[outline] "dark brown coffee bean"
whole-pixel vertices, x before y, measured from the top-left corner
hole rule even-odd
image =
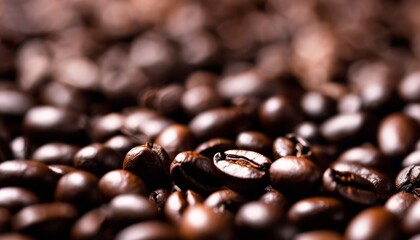
[[[311,119],[319,122],[324,120],[330,117],[335,114],[336,110],[336,105],[335,101],[331,98],[319,92],[308,92],[302,97],[300,105],[305,115]]]
[[[390,168],[390,164],[387,160],[375,146],[371,145],[360,145],[362,146],[357,146],[349,149],[344,152],[338,157],[337,161],[344,162],[354,163],[362,165],[367,167],[371,167],[382,170],[386,170]]]
[[[237,147],[233,141],[229,139],[223,138],[213,138],[203,142],[198,146],[196,148],[194,151],[209,158],[209,159],[213,159],[214,155],[219,152],[223,152],[232,149],[236,149]]]
[[[107,240],[112,239],[112,234],[109,229],[106,229],[107,210],[103,208],[96,208],[86,213],[78,219],[72,227],[70,237],[71,235],[71,239],[90,240]]]
[[[94,175],[88,172],[84,171],[75,171],[67,174],[61,177],[56,187],[55,196],[55,201],[67,202],[73,204],[82,210],[87,210],[102,202],[102,197],[98,188],[98,178]]]
[[[164,115],[169,115],[174,114],[180,111],[181,107],[181,99],[184,92],[184,87],[180,85],[176,84],[171,84],[158,89],[152,89],[146,90],[144,94],[141,95],[140,101],[141,105],[142,105]]]
[[[174,192],[168,197],[164,206],[164,211],[165,217],[173,223],[177,225],[180,221],[183,213],[188,206],[191,206],[202,203],[202,197],[198,194],[190,190],[188,190],[184,192],[182,191],[176,191]]]
[[[36,204],[24,208],[14,215],[12,222],[12,226],[13,230],[25,233],[42,238],[59,238],[67,236],[69,229],[76,218],[78,213],[75,207],[66,203],[45,203],[41,204]]]
[[[95,143],[82,148],[74,155],[73,161],[73,165],[77,168],[88,171],[97,175],[101,176],[109,171],[116,169],[121,168],[123,162],[123,158],[119,153],[112,149],[102,144]]]
[[[154,221],[147,221],[149,222],[138,223],[130,226],[120,231],[117,235],[115,239],[118,240],[155,240],[159,239],[172,240],[177,240],[181,239],[179,234],[173,226],[162,222]]]
[[[226,213],[217,213],[212,209],[202,205],[195,205],[186,209],[182,217],[180,224],[180,233],[182,238],[187,239],[200,239],[205,240],[210,239],[214,240],[223,239],[233,239],[233,219]],[[196,220],[201,219],[198,221]]]
[[[405,168],[400,171],[397,176],[395,180],[395,186],[397,191],[402,191],[411,193],[415,195],[419,198],[420,198],[420,166],[412,165],[410,166]]]
[[[246,131],[239,133],[237,137],[236,138],[236,146],[240,149],[248,150],[260,153],[267,156],[271,156],[272,146],[273,142],[271,138],[265,134],[261,132],[257,131]]]
[[[65,109],[49,106],[38,106],[29,110],[25,116],[23,126],[24,134],[30,139],[36,142],[57,141],[79,143],[85,141],[85,135],[86,119],[81,115],[75,112]]]
[[[159,134],[156,139],[155,143],[163,147],[166,151],[172,160],[178,153],[189,150],[192,150],[195,144],[194,138],[191,132],[187,126],[179,124],[175,124],[168,127]]]
[[[413,203],[417,201],[418,197],[417,199],[413,194],[405,192],[398,192],[391,196],[384,205],[385,208],[396,216],[400,219],[402,219],[405,215],[408,209]]]
[[[213,87],[209,86],[196,86],[185,91],[181,98],[181,105],[184,111],[191,116],[194,116],[202,112],[215,108],[223,106],[225,100],[221,97]]]
[[[405,100],[411,102],[420,102],[420,73],[417,71],[409,73],[401,82],[400,82],[398,87],[399,93],[400,96]]]
[[[343,226],[344,222],[346,219],[346,209],[344,203],[334,198],[328,197],[311,197],[300,200],[291,206],[288,212],[288,220],[297,225],[301,227],[306,229],[310,228],[319,229],[336,229]]]
[[[292,134],[288,134],[284,137],[279,137],[275,139],[273,145],[272,149],[274,158],[277,159],[288,156],[298,156],[296,157],[305,156],[309,156],[311,155],[311,151],[309,143],[304,139],[296,136]]]
[[[269,171],[270,175],[270,182],[273,188],[283,193],[288,197],[292,197],[294,198],[300,196],[308,195],[313,192],[316,192],[321,182],[321,173],[317,166],[314,163],[303,157],[290,156],[286,156],[275,161],[271,166]]]
[[[83,93],[80,89],[59,82],[53,81],[54,82],[49,82],[46,86],[40,89],[40,98],[42,102],[47,105],[52,105],[57,107],[69,109],[78,112],[87,112],[90,105],[87,95]]]
[[[119,169],[121,170],[114,170],[107,173],[100,178],[98,185],[99,189],[106,198],[111,199],[119,195],[124,194],[133,193],[142,195],[147,196],[147,190],[144,182],[138,177],[134,174],[128,171]]]
[[[410,103],[412,104],[407,104],[402,110],[402,112],[406,115],[410,117],[416,121],[420,124],[420,103]]]
[[[123,165],[123,169],[131,172],[135,174],[139,177],[146,182],[147,186],[153,189],[154,186],[163,186],[168,184],[169,180],[169,170],[171,161],[168,155],[164,149],[160,146],[156,144],[147,143],[144,145],[138,146],[131,149],[126,155],[124,159]]]
[[[336,162],[324,172],[323,179],[323,187],[329,192],[334,193],[346,199],[359,204],[367,205],[371,205],[385,201],[392,193],[393,189],[392,180],[384,173],[378,170],[353,163],[340,162]]]
[[[90,136],[92,140],[92,141],[101,142],[105,141],[114,136],[121,133],[120,131],[124,123],[124,116],[120,114],[115,113],[111,113],[94,119],[90,125]]]
[[[358,112],[362,110],[362,102],[361,97],[354,93],[348,93],[340,98],[338,102],[338,112],[341,114],[345,114],[354,113]]]
[[[420,233],[420,201],[416,200],[409,208],[403,218],[402,223],[402,228],[404,233],[409,236],[415,235]]]
[[[214,191],[218,189],[223,185],[218,175],[217,170],[213,164],[212,160],[202,155],[192,151],[186,151],[178,154],[174,159],[171,165],[170,172],[172,179],[177,186],[184,190],[190,189],[197,192],[201,194],[206,194]]]
[[[420,150],[416,150],[412,152],[405,157],[401,164],[401,167],[407,167],[411,165],[420,165]]]
[[[302,122],[295,127],[293,132],[296,136],[306,140],[312,144],[319,144],[325,142],[325,140],[321,134],[319,128],[315,123],[311,122]]]
[[[403,157],[407,154],[413,149],[416,142],[420,136],[419,124],[412,119],[402,114],[396,113],[385,117],[381,122],[378,130],[378,134],[377,138],[378,144],[383,154],[389,157],[396,158]]]
[[[0,208],[4,208],[8,210],[12,213],[14,213],[27,206],[41,202],[40,201],[40,199],[32,192],[26,189],[18,187],[3,187],[5,188],[0,188]]]
[[[34,106],[35,102],[31,96],[13,87],[0,87],[0,116],[5,117],[15,117],[20,118],[24,116],[26,112]]]
[[[220,190],[213,193],[207,197],[203,204],[219,212],[229,211],[233,213],[236,213],[240,206],[246,202],[248,200],[238,193],[229,189],[224,189],[226,190]]]
[[[345,239],[380,239],[393,240],[400,239],[400,233],[398,221],[397,217],[392,214],[382,207],[376,207],[372,208],[369,208],[363,211],[354,217],[351,221],[347,227],[345,231]]]
[[[315,231],[310,231],[298,234],[294,239],[297,240],[326,240],[324,239],[333,240],[344,240],[343,236],[339,233],[334,231],[328,230],[313,230]]]
[[[170,190],[167,188],[158,188],[150,193],[149,197],[149,201],[154,202],[157,207],[159,212],[161,212],[164,208],[166,202],[168,198],[171,194],[171,190]]]
[[[289,206],[289,202],[287,198],[281,193],[278,191],[274,189],[270,189],[258,199],[260,201],[266,204],[272,204],[286,211],[287,210]]]
[[[67,165],[63,165],[57,164],[59,165],[53,164],[52,165],[48,165],[48,168],[52,170],[57,177],[59,178],[70,172],[76,171],[79,170],[75,168]]]
[[[68,144],[64,143],[48,143],[41,146],[35,150],[32,154],[31,159],[48,164],[46,165],[54,164],[73,165],[72,161],[74,156],[79,149],[79,148],[73,145]]]
[[[213,159],[214,165],[223,179],[227,187],[242,194],[257,194],[263,191],[268,184],[269,177],[268,176],[271,163],[271,160],[263,155],[256,152],[244,150],[230,150],[222,152],[216,154]]]
[[[392,107],[397,105],[398,99],[396,95],[394,83],[388,80],[370,80],[372,81],[367,81],[360,86],[356,87],[356,91],[361,100],[362,108],[369,111],[382,113],[385,112],[389,112]]]
[[[14,159],[29,159],[34,147],[33,144],[30,143],[29,139],[23,136],[18,136],[10,141],[10,147]]]
[[[128,152],[131,149],[137,146],[138,144],[137,142],[130,138],[123,135],[119,135],[112,137],[105,142],[104,145],[118,152],[123,156],[125,156]]]

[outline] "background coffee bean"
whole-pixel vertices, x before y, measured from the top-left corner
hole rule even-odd
[[[412,165],[401,170],[398,174],[395,180],[395,186],[397,191],[402,191],[411,193],[417,196],[418,197],[420,197],[420,166]]]
[[[219,152],[223,152],[227,150],[234,149],[238,148],[237,147],[236,145],[232,140],[224,138],[213,138],[203,142],[199,145],[198,145],[194,151],[209,158],[209,159],[213,159],[214,155]]]
[[[412,204],[416,202],[417,198],[413,194],[405,192],[398,192],[391,196],[387,201],[384,206],[387,210],[395,215],[400,219],[402,219],[405,215],[408,209]]]
[[[388,161],[376,147],[372,145],[360,145],[362,146],[357,146],[349,149],[345,151],[338,157],[337,161],[354,163],[369,167],[370,167],[386,171],[390,168],[390,164]]]
[[[219,212],[229,211],[233,213],[236,213],[240,206],[248,201],[247,200],[247,199],[238,193],[233,191],[229,189],[224,189],[226,190],[221,190],[214,192],[206,198],[203,204]]]
[[[164,213],[166,218],[172,222],[178,224],[180,221],[183,214],[183,213],[188,206],[191,206],[202,203],[202,197],[198,194],[190,190],[188,190],[184,192],[182,191],[176,191],[171,194],[167,199],[164,206]]]
[[[297,240],[321,240],[325,239],[336,240],[342,240],[344,239],[342,235],[339,233],[334,231],[328,230],[313,230],[315,231],[310,231],[298,234],[295,238]]]
[[[6,209],[12,213],[14,213],[27,206],[35,204],[40,202],[40,200],[38,196],[29,190],[25,189],[26,188],[14,187],[2,187],[4,188],[0,188],[0,207]]]
[[[408,209],[407,212],[403,218],[402,223],[402,227],[403,231],[406,235],[411,236],[419,233],[420,220],[419,216],[420,206],[420,201],[416,200]]]
[[[52,164],[56,164],[73,165],[72,161],[74,156],[79,149],[78,147],[73,145],[62,143],[49,143],[41,146],[35,150],[32,154],[31,159],[42,162],[48,165]]]
[[[148,192],[144,182],[138,177],[132,173],[128,171],[124,170],[114,170],[107,173],[101,177],[98,183],[99,190],[101,191],[103,195],[110,199],[122,194],[134,193],[146,196]]]
[[[289,134],[284,137],[279,137],[274,140],[273,147],[273,154],[275,159],[277,159],[288,156],[310,156],[311,152],[309,143],[305,140],[292,134]]]
[[[317,121],[321,121],[327,118],[332,116],[336,111],[336,104],[334,100],[330,97],[326,96],[319,92],[308,92],[301,98],[301,107],[305,115],[306,115],[311,119]]]
[[[90,125],[90,129],[89,130],[92,141],[102,142],[107,140],[113,136],[114,136],[121,133],[121,129],[124,123],[124,116],[120,114],[112,113],[94,119]]]
[[[272,139],[265,134],[261,132],[255,131],[245,131],[240,133],[239,133],[236,138],[236,144],[237,148],[242,149],[248,150],[260,153],[266,156],[270,157],[271,155],[271,151],[273,142]]]
[[[170,158],[171,159],[175,159],[174,158],[178,153],[189,150],[192,150],[195,144],[194,138],[191,132],[187,126],[182,125],[178,124],[175,124],[168,127],[159,134],[156,139],[155,143],[163,147],[167,152]]]
[[[167,188],[158,188],[150,193],[149,197],[149,201],[153,202],[157,207],[158,211],[161,212],[164,208],[166,202],[168,198],[171,194],[171,190]]]
[[[137,146],[138,144],[137,142],[132,139],[129,138],[129,137],[122,135],[117,135],[109,139],[103,144],[106,146],[118,152],[121,156],[125,156],[129,150]]]
[[[401,164],[401,167],[407,167],[411,165],[420,165],[420,150],[416,150],[412,152],[405,157]]]
[[[105,224],[107,216],[107,211],[103,208],[96,208],[86,213],[77,220],[72,227],[71,232],[71,239],[105,239],[103,240],[112,239],[113,234],[106,230],[106,226]]]
[[[161,222],[155,221],[146,222],[134,224],[120,231],[116,237],[117,240],[136,240],[157,239],[177,240],[180,239],[177,231],[175,230],[173,226]]]

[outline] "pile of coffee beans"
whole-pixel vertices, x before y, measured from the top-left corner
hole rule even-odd
[[[0,239],[13,240],[43,239],[82,240],[139,240],[143,239],[232,240],[247,239],[348,240],[420,240],[420,0],[364,0],[349,1],[327,0],[106,0],[84,1],[30,0],[0,0]]]

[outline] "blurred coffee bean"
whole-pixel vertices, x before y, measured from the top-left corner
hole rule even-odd
[[[99,85],[99,70],[97,64],[87,58],[78,56],[76,57],[71,57],[61,61],[57,64],[53,72],[56,81],[66,84],[79,89],[86,90],[96,90]]]
[[[0,87],[0,116],[4,118],[13,117],[16,119],[21,119],[25,114],[29,110],[35,105],[35,100],[28,94],[13,87]]]
[[[106,223],[107,213],[106,209],[102,208],[95,208],[81,216],[74,224],[72,227],[70,237],[71,235],[71,239],[75,239],[86,240],[90,239],[95,240],[101,240],[99,239],[107,240],[112,239],[112,235],[109,230],[105,229]]]
[[[398,100],[396,96],[395,87],[392,81],[388,80],[373,80],[363,83],[356,91],[360,97],[362,108],[369,111],[381,113],[385,113],[389,112],[393,109],[398,105]]]
[[[2,187],[4,188],[0,188],[0,208],[4,208],[8,210],[12,213],[15,213],[21,209],[27,206],[35,204],[40,202],[39,198],[36,194],[31,191],[24,188],[18,187]]]
[[[233,213],[236,213],[238,209],[239,209],[241,205],[247,202],[247,201],[248,200],[238,193],[229,189],[224,189],[226,190],[221,190],[214,192],[206,198],[203,204],[219,212],[229,211]]]
[[[54,174],[59,178],[70,172],[76,171],[79,170],[73,167],[68,165],[56,164],[51,164],[53,165],[48,165],[48,168],[53,171]]]
[[[340,233],[330,230],[312,230],[314,231],[310,231],[298,234],[299,235],[295,236],[295,240],[323,240],[327,239],[332,240],[342,240],[344,239],[342,235]]]
[[[40,91],[39,97],[44,105],[52,105],[56,107],[69,109],[78,112],[87,112],[90,105],[88,97],[81,90],[63,83],[57,82],[49,82],[45,87],[41,88],[41,93]]]
[[[31,144],[28,138],[27,138],[23,136],[18,136],[11,140],[10,144],[10,148],[12,152],[14,159],[29,159],[34,149],[34,144]]]
[[[124,116],[120,114],[112,113],[96,118],[90,125],[91,125],[89,130],[92,141],[101,142],[105,141],[116,135],[121,133],[120,131],[123,125],[124,121]]]
[[[240,149],[248,150],[260,153],[270,158],[271,154],[273,141],[270,137],[263,133],[258,131],[245,131],[240,133],[239,133],[236,138],[236,146]]]
[[[338,112],[341,114],[347,114],[360,112],[362,109],[362,101],[360,97],[360,96],[357,95],[352,93],[350,93],[341,97],[338,102]]]
[[[77,146],[64,143],[52,142],[53,143],[48,143],[41,146],[35,150],[32,154],[31,159],[44,163],[48,165],[54,164],[73,165],[73,158],[76,153],[79,149]]]
[[[326,96],[319,92],[308,92],[301,98],[301,107],[304,114],[312,120],[317,121],[322,121],[330,117],[335,114],[336,110],[336,104],[334,100]]]
[[[357,146],[349,149],[345,151],[338,157],[337,161],[342,162],[346,162],[359,164],[368,167],[379,169],[385,171],[390,167],[390,163],[388,161],[375,146],[371,145],[360,145],[362,146]]]
[[[184,88],[180,85],[174,85],[169,85],[162,88],[156,89],[152,89],[146,90],[144,94],[142,94],[140,101],[141,105],[154,110],[159,113],[165,115],[169,115],[178,113],[181,109],[181,99],[184,92]]]
[[[319,128],[315,123],[311,122],[303,122],[299,124],[294,128],[293,133],[297,136],[308,141],[309,143],[313,144],[322,143],[325,141],[322,136]]]
[[[420,102],[420,73],[417,71],[409,73],[406,77],[405,75],[404,79],[399,83],[398,87],[399,95],[405,100],[409,102]]]
[[[4,239],[5,240],[35,240],[35,238],[33,238],[27,235],[19,233],[15,233],[9,232],[8,233],[0,234],[0,238]]]
[[[405,192],[398,192],[391,196],[384,205],[384,206],[388,211],[392,213],[400,219],[401,219],[405,216],[407,211],[413,203],[415,203],[418,199],[413,194]]]
[[[109,139],[103,144],[106,146],[120,153],[121,156],[125,156],[128,152],[131,149],[137,146],[139,144],[132,139],[123,135],[117,135]]]
[[[115,239],[118,240],[142,240],[155,239],[178,240],[180,239],[179,234],[174,227],[168,224],[162,222],[154,221],[145,222],[134,224],[120,231],[117,235]]]
[[[271,189],[269,190],[259,198],[259,202],[260,201],[266,204],[271,204],[276,206],[285,211],[287,210],[289,206],[289,202],[287,198],[281,193],[278,191],[274,189]]]
[[[217,93],[213,87],[204,85],[202,86],[198,86],[187,89],[183,94],[181,98],[181,104],[182,108],[185,112],[191,116],[194,116],[202,112],[215,108],[222,107],[224,103],[224,99]]]
[[[164,214],[167,219],[173,223],[176,224],[180,223],[181,218],[183,213],[188,206],[191,206],[202,203],[202,198],[200,195],[193,191],[189,190],[185,191],[176,191],[171,194],[167,199],[164,205]]]
[[[306,157],[311,155],[311,153],[310,144],[304,139],[300,137],[296,136],[292,134],[288,134],[284,137],[279,137],[274,140],[272,149],[274,158],[277,159],[288,156],[295,156],[299,157],[303,156]]]
[[[179,124],[175,124],[168,127],[159,134],[156,138],[155,143],[163,147],[169,155],[170,159],[174,159],[174,158],[178,153],[189,150],[193,150],[195,144],[195,140],[190,130],[187,126]]]
[[[420,209],[420,201],[416,200],[408,209],[406,213],[403,218],[401,226],[402,226],[403,231],[407,236],[411,236],[420,233],[420,213],[419,215]]]
[[[124,194],[133,193],[141,195],[146,196],[148,192],[144,182],[138,177],[129,171],[119,169],[117,170],[110,171],[103,175],[100,179],[98,183],[99,190],[101,191],[103,195],[109,199],[111,199],[119,195]]]
[[[405,157],[401,164],[401,167],[407,167],[411,165],[420,165],[420,150],[416,150],[412,152]]]
[[[412,104],[407,104],[402,110],[403,113],[408,116],[415,120],[416,120],[417,123],[420,124],[420,103],[410,103]]]
[[[192,151],[186,151],[178,154],[173,160],[170,168],[170,172],[172,179],[177,186],[184,190],[190,189],[197,192],[201,194],[207,194],[216,190],[222,187],[222,183],[218,175],[216,167],[213,164],[212,160],[202,155]]]
[[[419,198],[420,198],[420,166],[415,165],[411,165],[401,170],[398,174],[395,179],[395,186],[397,191],[402,191],[414,194],[415,195]]]
[[[218,171],[221,178],[223,179],[225,186],[242,194],[253,195],[262,192],[269,183],[269,176],[268,176],[271,163],[271,160],[265,156],[256,152],[245,150],[230,150],[222,152],[216,154],[213,159],[214,165]]]
[[[236,149],[237,147],[234,141],[224,138],[213,138],[203,142],[195,148],[195,152],[205,156],[209,158],[209,159],[213,159],[214,155],[219,152],[223,152],[232,149]]]

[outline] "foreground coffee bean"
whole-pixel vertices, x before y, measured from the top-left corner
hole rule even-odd
[[[420,202],[418,199],[416,202],[412,204],[410,208],[407,211],[406,215],[403,217],[402,226],[403,231],[406,235],[411,236],[420,233],[420,213],[419,215],[420,209]]]
[[[165,203],[164,209],[164,213],[167,219],[168,219],[174,223],[178,224],[180,221],[183,213],[187,207],[202,203],[202,197],[198,194],[190,190],[188,190],[184,192],[182,191],[176,191],[171,194],[167,199]]]
[[[307,141],[300,137],[296,136],[292,134],[288,134],[284,137],[279,137],[275,139],[273,145],[272,149],[274,158],[278,159],[283,157],[290,156],[298,156],[296,157],[305,156],[309,156],[311,155],[311,151],[309,143]]]
[[[417,196],[418,197],[420,197],[420,166],[412,165],[401,170],[398,174],[395,180],[395,186],[397,191],[402,191],[411,193]]]
[[[103,195],[110,199],[122,194],[134,193],[146,196],[148,192],[144,182],[134,174],[128,171],[124,170],[114,170],[109,172],[102,176],[98,183],[99,190],[101,191]]]
[[[190,190],[196,191],[201,194],[207,194],[214,191],[218,189],[222,186],[222,182],[219,178],[216,167],[214,166],[212,161],[206,157],[202,155],[192,151],[186,151],[178,154],[173,161],[170,168],[170,174],[175,184],[182,189],[185,190],[192,189]]]
[[[112,239],[113,233],[106,229],[107,210],[104,208],[96,208],[86,213],[78,219],[72,227],[71,232],[71,239],[78,239],[82,240],[95,239],[101,239],[105,240]]]
[[[0,207],[8,210],[12,213],[14,213],[27,206],[35,204],[40,202],[40,199],[32,192],[24,188],[16,187],[3,187],[5,188],[0,188]]]
[[[317,166],[314,163],[303,157],[290,156],[286,156],[275,161],[271,166],[269,170],[270,176],[270,182],[273,188],[283,193],[288,197],[292,197],[294,198],[307,195],[317,191],[320,185],[321,181],[321,173]]]
[[[171,190],[167,188],[158,188],[150,193],[149,197],[149,201],[153,202],[157,207],[159,212],[161,212],[164,208],[165,205],[168,198],[171,194]]]
[[[323,173],[323,187],[329,192],[334,193],[346,199],[359,204],[367,205],[371,205],[385,201],[392,193],[393,187],[391,179],[384,173],[375,169],[352,163],[336,162]]]
[[[289,206],[289,202],[288,200],[283,194],[276,190],[272,189],[271,189],[268,191],[260,197],[259,201],[260,201],[266,204],[271,204],[276,206],[280,208],[281,209],[287,210]]]
[[[411,206],[414,203],[418,200],[413,194],[405,192],[398,192],[391,196],[384,205],[385,208],[396,216],[400,219],[402,219],[405,215],[407,211]]]
[[[297,240],[326,240],[324,239],[333,240],[342,240],[344,239],[342,235],[339,233],[334,231],[328,230],[317,230],[313,231],[310,231],[298,234],[294,239]]]
[[[187,126],[182,125],[178,124],[175,124],[168,127],[159,134],[156,139],[155,143],[163,147],[167,152],[170,158],[173,159],[178,153],[189,150],[193,149],[195,141],[191,132]]]
[[[229,150],[222,152],[216,154],[213,159],[214,165],[223,179],[227,187],[242,194],[252,195],[262,191],[268,184],[269,177],[268,176],[268,172],[272,161],[263,155],[256,152],[244,150]]]
[[[376,207],[372,208],[369,208],[363,211],[354,217],[351,221],[347,227],[345,231],[345,238],[350,240],[355,239],[359,240],[368,239],[374,239],[395,240],[400,239],[400,231],[397,217],[392,214],[385,209],[381,207]]]
[[[41,146],[35,150],[32,154],[31,158],[37,161],[42,162],[48,165],[53,164],[57,164],[72,165],[73,163],[72,161],[74,156],[79,149],[79,148],[73,145],[62,143],[49,143]]]
[[[124,229],[119,232],[115,239],[118,240],[141,240],[156,239],[177,240],[181,239],[178,233],[174,227],[168,224],[156,221],[149,221],[147,222],[134,224]]]
[[[248,200],[238,193],[229,189],[225,189],[227,190],[220,190],[213,193],[207,197],[203,204],[219,212],[229,211],[233,213],[236,213],[240,206],[248,201]]]

